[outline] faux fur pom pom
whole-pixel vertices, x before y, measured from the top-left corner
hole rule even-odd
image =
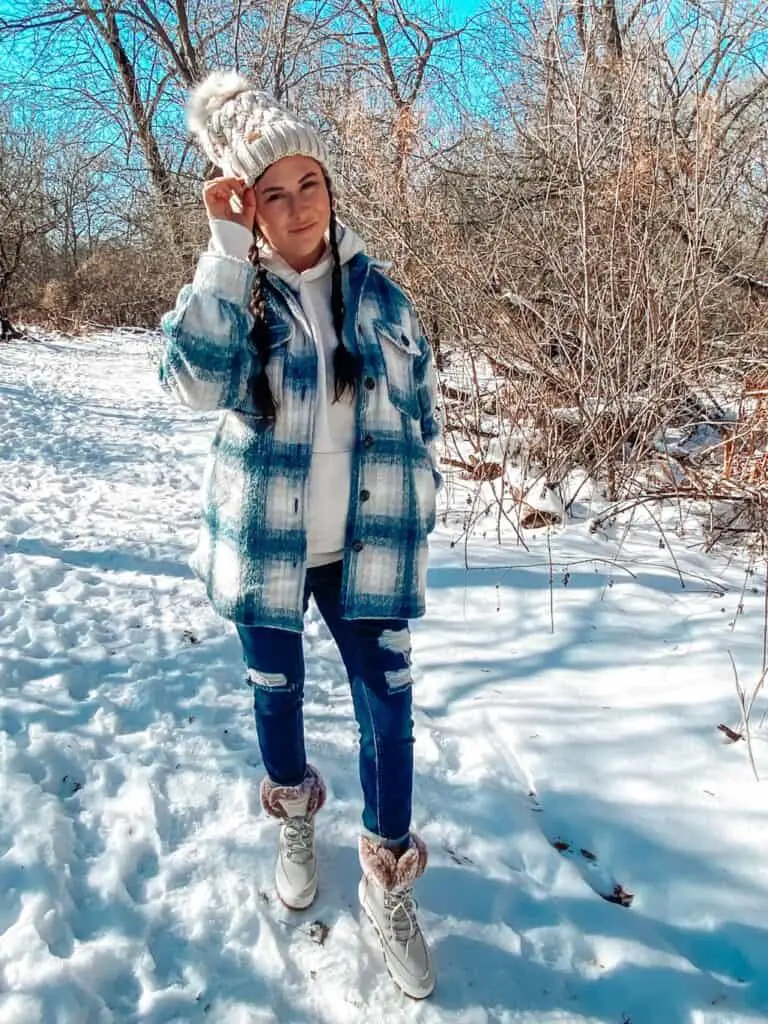
[[[208,120],[212,114],[225,103],[242,92],[254,88],[245,78],[235,71],[228,72],[213,72],[195,88],[189,99],[187,110],[187,119],[191,131],[198,135],[205,131]]]

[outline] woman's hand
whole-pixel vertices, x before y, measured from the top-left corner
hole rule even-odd
[[[241,225],[253,232],[256,208],[255,190],[251,187],[247,187],[240,179],[220,177],[204,183],[203,198],[209,220],[218,219],[231,221]]]

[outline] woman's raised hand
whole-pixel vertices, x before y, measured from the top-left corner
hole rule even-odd
[[[240,179],[221,177],[204,183],[203,198],[208,218],[227,220],[240,224],[252,231],[254,224],[256,208],[256,202],[254,189],[245,185]]]

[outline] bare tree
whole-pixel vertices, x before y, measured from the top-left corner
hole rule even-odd
[[[669,4],[656,0],[504,3],[457,26],[446,11],[389,0],[240,0],[225,9],[211,0],[50,0],[43,9],[23,9],[10,28],[37,35],[35,52],[44,53],[49,125],[62,96],[83,152],[69,165],[96,187],[98,199],[86,205],[77,191],[56,187],[60,228],[49,236],[58,254],[68,253],[85,319],[114,316],[151,322],[188,270],[206,234],[198,198],[202,161],[185,136],[181,108],[188,86],[212,67],[235,66],[313,120],[331,141],[342,216],[361,231],[414,295],[446,368],[452,356],[471,368],[469,382],[445,388],[452,421],[474,438],[473,473],[484,474],[489,457],[526,460],[556,482],[576,463],[604,479],[615,493],[637,481],[650,460],[675,463],[663,438],[717,379],[731,380],[765,359],[768,284],[762,271],[768,231],[768,81],[762,69],[764,18],[749,0]],[[142,294],[103,302],[111,280],[129,275]],[[482,361],[502,377],[502,386],[487,392],[482,383]],[[98,151],[114,193],[111,215],[100,182]],[[50,73],[57,60],[71,69],[65,77]],[[171,248],[157,203],[172,225]]]
[[[68,72],[60,76],[54,89],[74,108],[85,104],[100,110],[123,130],[128,148],[136,137],[155,193],[163,206],[172,208],[175,195],[175,170],[183,146],[173,149],[161,144],[158,115],[166,99],[178,99],[179,93],[204,76],[208,68],[208,56],[214,44],[222,51],[221,38],[230,34],[238,17],[247,18],[258,6],[250,0],[242,0],[235,11],[211,2],[191,5],[188,0],[103,0],[98,4],[88,0],[50,0],[45,4],[19,2],[16,16],[0,21],[0,32],[8,40],[20,34],[28,38],[41,70],[40,83],[44,89],[51,76],[51,61]],[[37,77],[34,66],[26,77],[27,84]]]
[[[0,113],[0,311],[7,315],[8,308],[15,305],[28,294],[29,283],[22,279],[28,268],[38,262],[38,255],[45,237],[55,225],[47,198],[45,184],[45,167],[47,156],[45,142],[38,134],[21,125],[12,123],[8,114]]]

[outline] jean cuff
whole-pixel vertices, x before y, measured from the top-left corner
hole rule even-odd
[[[410,838],[410,830],[399,838],[393,839],[382,837],[364,828],[362,828],[362,835],[373,842],[388,849],[395,849],[408,846]]]

